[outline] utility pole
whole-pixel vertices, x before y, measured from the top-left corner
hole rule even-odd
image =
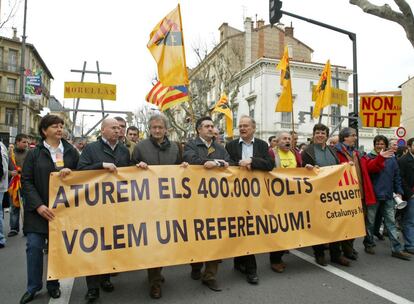
[[[25,61],[26,38],[26,26],[27,4],[27,0],[25,0],[24,3],[24,15],[23,32],[21,48],[21,57],[20,78],[20,98],[18,108],[18,119],[17,134],[19,134],[23,132],[22,128],[23,126],[23,103],[25,99],[24,89],[25,89],[24,81],[25,67],[24,61]]]

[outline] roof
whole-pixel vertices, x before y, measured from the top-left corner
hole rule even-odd
[[[45,71],[48,75],[50,79],[54,79],[53,76],[37,50],[33,44],[27,43],[26,42],[26,46],[31,49],[31,50],[33,53],[37,58],[41,64]],[[1,36],[0,35],[0,39],[2,39],[20,45],[23,43],[19,40],[17,40]]]

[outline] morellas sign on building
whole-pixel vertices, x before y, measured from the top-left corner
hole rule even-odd
[[[97,83],[85,82],[65,82],[64,91],[64,98],[74,98],[95,99],[116,100],[116,85],[112,84]]]
[[[363,127],[371,127],[382,128],[399,127],[400,125],[401,108],[402,102],[402,96],[361,96],[360,103],[360,116],[362,120]]]

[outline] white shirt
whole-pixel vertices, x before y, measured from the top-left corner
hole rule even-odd
[[[211,144],[212,146],[213,140],[210,142],[210,144],[204,139],[201,137],[199,137],[201,141],[205,144],[207,148],[210,148]]]
[[[113,145],[110,144],[108,140],[103,137],[101,137],[102,141],[108,145],[109,145],[112,150],[116,150],[115,149],[119,142],[119,140],[117,140],[117,142]]]
[[[239,145],[241,142],[242,146],[242,160],[244,160],[249,159],[253,157],[253,149],[254,139],[253,137],[250,143],[246,143],[241,137],[239,140]]]
[[[60,141],[59,146],[56,148],[54,148],[45,141],[43,141],[44,146],[48,149],[51,155],[53,162],[56,163],[58,159],[59,160],[63,161],[64,146],[63,145],[62,141]]]

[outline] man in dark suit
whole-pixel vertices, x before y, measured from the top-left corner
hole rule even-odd
[[[111,172],[116,173],[118,167],[125,167],[131,165],[130,154],[127,147],[120,143],[119,138],[120,127],[118,121],[113,118],[107,118],[102,121],[101,128],[101,134],[103,135],[94,142],[87,145],[84,149],[80,157],[77,169],[80,170],[90,170],[105,169]],[[92,303],[99,299],[99,284],[105,292],[112,292],[114,287],[110,280],[110,274],[104,274],[100,275],[87,276],[86,280],[88,291],[85,297],[88,303]]]
[[[193,140],[191,140],[185,145],[183,157],[184,161],[194,165],[201,165],[206,169],[212,169],[217,167],[226,168],[229,166],[230,158],[226,150],[221,144],[217,144],[214,139],[214,135],[213,131],[214,127],[213,120],[209,117],[202,117],[197,120],[196,125],[197,137]],[[214,261],[210,261],[194,263],[191,264],[192,269],[191,274],[191,278],[195,280],[201,279],[203,284],[204,284],[213,291],[221,291],[221,288],[217,285],[216,277],[219,261],[215,260]],[[200,272],[205,264],[205,268],[203,273]]]
[[[274,163],[268,152],[269,147],[266,142],[257,138],[254,138],[254,134],[256,129],[256,123],[254,119],[248,116],[242,116],[239,121],[239,128],[240,138],[232,141],[226,145],[226,149],[230,156],[232,164],[247,168],[249,170],[257,170],[270,171],[274,168]],[[257,274],[257,269],[256,260],[254,255],[248,255],[246,256],[234,257],[234,268],[246,275],[247,282],[251,284],[257,284],[259,280]]]

